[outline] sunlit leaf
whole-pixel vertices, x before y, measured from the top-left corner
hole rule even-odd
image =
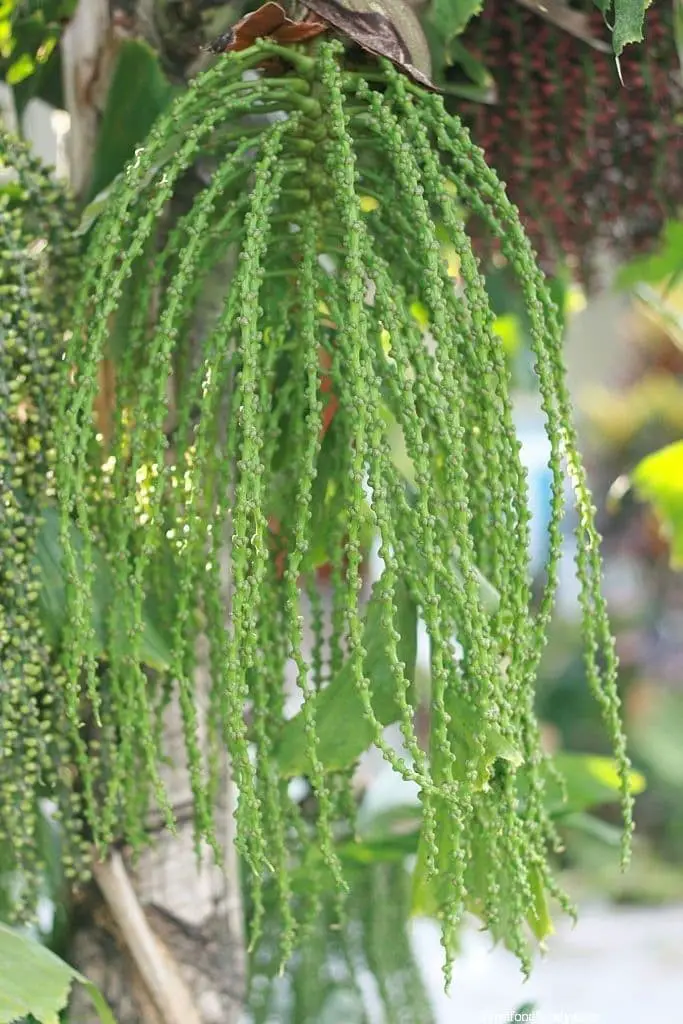
[[[366,195],[362,195],[359,200],[361,211],[364,213],[369,213],[378,209],[380,205],[379,201],[374,197]]]
[[[567,815],[563,815],[560,822],[563,830],[579,833],[599,842],[603,845],[615,849],[620,849],[623,839],[622,830],[598,817],[582,812],[576,812]]]
[[[383,862],[401,862],[408,856],[416,853],[418,846],[418,838],[416,830],[404,835],[399,834],[380,839],[352,841],[338,845],[337,850],[340,857],[347,862],[366,865]]]
[[[35,62],[29,54],[23,53],[9,68],[6,75],[6,80],[9,85],[14,86],[18,84],[30,76],[33,72],[35,68]]]
[[[410,305],[409,310],[411,315],[422,329],[425,330],[429,325],[429,313],[425,306],[420,302],[416,301]]]
[[[677,693],[658,692],[655,700],[649,703],[632,723],[630,738],[633,748],[646,763],[652,774],[669,785],[678,789],[683,786],[683,745],[681,741],[681,723],[683,719],[683,694]]]
[[[519,350],[521,343],[521,326],[518,317],[514,314],[505,314],[496,318],[493,325],[493,330],[500,339],[504,350],[507,355],[512,356]]]
[[[639,497],[651,503],[671,544],[671,566],[677,569],[683,569],[683,441],[679,441],[665,447],[643,459],[631,473],[631,481]]]
[[[447,244],[442,244],[441,249],[441,255],[447,265],[447,269],[448,275],[452,278],[458,278],[460,271],[460,257],[453,245]]]
[[[596,755],[571,752],[561,752],[553,756],[553,764],[564,781],[567,800],[563,800],[560,788],[555,780],[549,774],[546,780],[545,795],[547,807],[551,814],[562,815],[584,811],[589,808],[619,800],[621,784],[615,761],[610,758]],[[643,775],[633,770],[629,775],[629,784],[631,795],[637,795],[645,790],[646,784]]]

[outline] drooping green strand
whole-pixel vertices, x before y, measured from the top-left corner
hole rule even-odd
[[[477,343],[466,345],[476,361],[472,375],[475,381],[489,381],[492,390],[491,401],[485,401],[475,392],[473,404],[482,410],[482,445],[487,454],[484,493],[490,507],[494,528],[487,531],[493,548],[480,567],[502,594],[506,594],[509,584],[517,601],[517,607],[511,613],[518,628],[524,628],[528,620],[529,589],[526,583],[529,545],[529,519],[525,473],[520,460],[519,447],[514,428],[509,388],[510,380],[500,341],[493,329],[493,316],[485,289],[485,284],[451,196],[446,191],[441,162],[430,146],[427,132],[405,87],[404,78],[393,76],[391,95],[396,94],[398,114],[410,136],[423,169],[427,195],[440,211],[445,226],[459,256],[461,272],[472,315],[471,327]],[[506,625],[503,613],[498,616],[496,633],[500,636]],[[517,633],[511,648],[519,648],[522,637]],[[509,646],[506,653],[515,656]]]
[[[478,680],[480,688],[476,702],[482,702],[483,713],[490,699],[489,688],[495,672],[490,665],[491,646],[487,638],[488,632],[474,573],[474,553],[470,529],[470,515],[466,484],[468,476],[465,466],[465,428],[462,419],[462,398],[454,369],[450,338],[451,321],[446,298],[450,283],[441,261],[434,226],[424,199],[419,170],[410,151],[404,148],[400,126],[374,96],[367,101],[376,110],[378,129],[383,132],[396,179],[403,184],[406,208],[412,215],[415,241],[424,261],[423,286],[431,317],[431,330],[437,343],[440,364],[443,368],[442,385],[448,399],[453,435],[451,458],[444,467],[452,488],[448,519],[459,554],[462,577],[462,600],[467,603],[468,614],[461,617],[459,639],[465,651],[471,678]],[[433,637],[437,644],[433,661],[433,700],[440,701],[446,684],[443,656],[437,635]],[[436,563],[431,540],[427,539],[426,559],[431,566]],[[426,486],[431,472],[425,469]],[[440,614],[434,602],[434,615]],[[456,474],[449,466],[458,468]]]
[[[626,739],[621,723],[621,701],[618,691],[618,662],[605,599],[601,590],[602,574],[600,554],[600,538],[595,525],[595,511],[587,484],[585,470],[580,460],[576,435],[572,420],[571,405],[566,391],[559,352],[553,353],[561,413],[566,424],[568,471],[574,487],[579,521],[575,530],[577,576],[580,582],[580,601],[583,613],[584,653],[588,682],[601,710],[615,754],[620,774],[622,808],[626,826],[622,838],[622,865],[630,859],[631,842],[634,825],[632,817],[633,803],[629,779],[631,764],[626,751]]]
[[[445,568],[445,560],[435,559],[431,564],[433,577],[425,579],[424,568],[427,543],[435,544],[434,529],[442,511],[433,487],[428,459],[429,443],[423,432],[424,423],[417,409],[414,393],[415,382],[404,349],[404,326],[399,309],[394,305],[390,280],[383,276],[380,261],[372,256],[370,239],[364,240],[364,255],[368,267],[375,270],[375,309],[389,331],[391,342],[391,359],[385,360],[384,373],[395,401],[395,408],[415,470],[420,499],[416,510],[410,508],[381,439],[382,423],[378,424],[377,447],[382,449],[384,462],[379,471],[369,474],[382,545],[379,553],[385,563],[380,585],[393,605],[393,589],[396,573],[402,573],[421,603],[432,643],[450,651],[447,640],[442,634],[440,620],[432,614],[430,606],[430,587],[436,592],[453,594],[456,577]],[[406,745],[420,774],[428,778],[429,773],[423,752],[418,748],[412,725],[412,708],[409,701],[403,670],[395,665],[397,685],[396,699],[402,714],[401,727]],[[439,742],[448,766],[452,768],[453,754],[446,733],[448,716],[442,704],[444,697],[432,692],[433,726],[435,732],[440,730]],[[451,783],[457,801],[449,811],[461,825],[463,795],[445,773],[439,784]],[[406,535],[417,539],[417,557],[410,557],[405,545]],[[409,531],[399,530],[397,511],[402,508],[410,523]],[[388,653],[392,661],[396,656],[395,645]]]
[[[561,525],[564,509],[564,478],[561,462],[563,453],[560,434],[560,424],[557,397],[549,369],[547,351],[552,336],[559,344],[559,332],[552,304],[516,215],[505,195],[504,190],[486,164],[459,121],[454,118],[449,121],[450,131],[446,129],[447,116],[439,104],[429,111],[429,123],[439,147],[454,158],[454,166],[449,169],[449,175],[472,211],[501,239],[521,286],[529,315],[543,410],[545,414],[551,448],[550,466],[552,477],[551,515],[548,529],[549,550],[545,565],[546,583],[541,609],[537,618],[535,651],[530,661],[529,670],[534,674],[545,639],[545,633],[554,602],[557,583],[557,573],[562,541]],[[499,219],[500,211],[510,209],[510,221],[503,224]],[[506,227],[515,225],[515,239],[505,240]],[[480,164],[487,170],[485,176],[479,180]]]
[[[371,688],[363,670],[365,653],[362,642],[362,625],[358,607],[358,597],[361,587],[360,568],[362,557],[360,526],[363,517],[365,469],[368,459],[369,418],[373,410],[372,395],[368,393],[368,319],[364,304],[364,270],[361,252],[363,227],[360,217],[354,179],[354,157],[351,138],[347,134],[339,70],[334,57],[336,46],[323,45],[320,51],[320,68],[325,107],[329,115],[328,142],[326,148],[327,167],[335,189],[340,219],[345,231],[345,263],[340,280],[340,312],[335,359],[332,370],[334,383],[341,396],[340,415],[349,420],[351,449],[348,457],[349,465],[344,478],[344,488],[347,495],[346,514],[345,564],[343,578],[345,597],[345,626],[354,681],[367,720],[375,732],[374,741],[390,764],[405,778],[415,782],[426,792],[432,784],[404,763],[383,737],[383,728],[372,708]]]
[[[288,643],[282,639],[288,634],[287,599],[278,581],[279,569],[277,558],[269,551],[259,592],[259,605],[256,625],[257,635],[253,668],[248,677],[252,716],[257,794],[264,811],[262,821],[269,862],[274,873],[278,897],[277,909],[281,924],[279,932],[279,955],[282,966],[289,958],[293,949],[296,930],[287,838],[291,816],[285,781],[279,778],[273,753],[284,711],[283,679],[288,655]],[[262,456],[264,496],[271,493],[274,486],[273,469],[275,452],[281,440],[281,423],[272,399],[276,392],[276,367],[279,348],[272,338],[261,348],[261,374],[258,394],[260,406],[264,411]],[[260,296],[266,311],[268,307],[267,289],[262,286]]]
[[[246,221],[240,265],[233,286],[238,298],[239,312],[238,320],[242,366],[237,382],[236,423],[240,438],[232,520],[231,550],[233,587],[232,608],[232,629],[227,637],[223,683],[226,693],[228,719],[225,723],[228,743],[232,732],[243,738],[242,706],[248,695],[245,675],[254,665],[257,613],[260,589],[265,574],[267,555],[267,524],[263,504],[262,422],[267,413],[259,399],[261,330],[259,293],[264,274],[262,262],[270,234],[269,215],[278,195],[285,170],[277,161],[284,135],[297,125],[294,119],[274,126],[263,146],[261,158],[256,167],[251,205]],[[235,779],[241,795],[236,814],[241,848],[256,876],[260,876],[268,861],[263,841],[262,808],[255,791],[253,767],[239,749],[232,751]],[[256,940],[260,923],[256,919],[252,941]]]
[[[300,596],[297,583],[308,548],[308,537],[311,514],[311,494],[320,448],[320,431],[322,404],[319,394],[319,343],[317,335],[318,305],[316,289],[318,219],[313,215],[307,219],[302,230],[302,257],[299,272],[298,292],[301,308],[298,339],[301,361],[297,369],[305,383],[304,394],[304,408],[300,411],[293,428],[297,467],[297,487],[291,536],[285,572],[291,653],[297,668],[297,682],[303,696],[303,711],[311,783],[318,801],[318,833],[322,855],[341,891],[345,887],[340,864],[333,847],[330,795],[317,749],[318,744],[313,699],[314,689],[309,678],[309,667],[303,654],[303,619],[300,609]],[[297,443],[297,433],[302,440]]]
[[[150,340],[148,360],[149,378],[140,377],[141,391],[148,399],[148,406],[140,408],[140,418],[150,436],[151,446],[145,451],[143,431],[137,430],[132,437],[129,486],[133,489],[142,466],[142,458],[147,458],[153,472],[145,509],[147,537],[154,536],[165,487],[164,449],[166,444],[163,428],[167,383],[171,370],[173,348],[179,332],[179,322],[187,305],[187,294],[195,280],[196,258],[202,251],[206,229],[225,188],[226,179],[233,175],[236,163],[242,158],[242,152],[239,148],[223,165],[210,184],[200,195],[182,225],[187,236],[160,315],[158,328]],[[202,476],[205,461],[203,450],[196,448],[194,455],[194,472],[190,476],[189,496],[182,494],[183,507],[176,527],[181,535],[177,558],[179,588],[178,592],[172,644],[173,658],[170,666],[178,688],[190,778],[194,801],[196,842],[205,837],[217,848],[211,825],[211,813],[202,777],[204,770],[197,732],[198,726],[192,677],[195,665],[195,639],[190,617],[198,573],[204,570],[204,538],[201,526],[204,510],[198,506],[203,501]],[[146,562],[153,547],[149,544],[142,547],[135,563],[132,581],[136,591],[135,615],[141,624]],[[182,444],[177,454],[179,471],[183,475],[186,450]],[[122,581],[130,586],[130,573],[126,573]],[[142,435],[139,451],[134,441]]]
[[[325,683],[330,680],[326,672],[326,659],[325,655],[326,633],[325,611],[323,605],[322,596],[313,573],[307,580],[306,595],[309,603],[313,641],[311,656],[312,683],[316,690],[320,690]]]
[[[557,446],[551,458],[553,477],[553,497],[550,530],[550,551],[546,565],[547,582],[544,603],[535,630],[535,643],[527,653],[526,664],[521,665],[521,671],[529,682],[521,687],[517,701],[518,715],[521,719],[522,737],[531,779],[531,795],[529,801],[529,820],[535,820],[553,845],[558,846],[557,835],[544,808],[540,765],[544,759],[541,752],[539,732],[533,709],[534,699],[531,684],[545,635],[545,625],[540,628],[539,623],[547,623],[556,585],[557,567],[561,541],[560,524],[563,511],[563,476],[561,470],[559,450]],[[544,405],[551,433],[554,420],[555,403],[552,389],[546,387]],[[481,214],[481,201],[476,189],[465,189],[458,178],[460,188],[475,210]],[[542,326],[537,317],[537,327]]]
[[[584,645],[589,683],[599,701],[619,763],[624,815],[627,827],[624,833],[623,860],[627,860],[630,842],[632,805],[628,780],[629,766],[619,714],[620,703],[616,685],[617,662],[601,589],[599,539],[594,523],[594,511],[585,480],[585,472],[580,461],[566,388],[561,353],[561,334],[552,302],[516,213],[480,151],[470,144],[468,149],[454,143],[456,136],[445,132],[442,118],[434,124],[438,143],[453,154],[469,178],[468,197],[474,194],[487,196],[491,206],[479,202],[477,212],[500,240],[502,249],[523,287],[531,322],[537,370],[552,449],[551,464],[554,479],[549,574],[556,578],[561,538],[559,527],[564,479],[561,468],[561,457],[566,457],[576,501],[580,534],[577,538],[577,572],[582,590]],[[538,648],[542,646],[553,600],[547,600],[538,620]],[[601,643],[604,666],[601,674],[596,650]],[[459,138],[466,136],[460,126]]]
[[[274,740],[272,697],[281,691],[285,661],[281,656],[276,630],[282,626],[279,589],[274,574],[274,563],[270,559],[266,571],[259,610],[258,629],[259,643],[255,653],[249,688],[252,702],[253,730],[256,751],[255,766],[257,793],[263,809],[263,828],[268,850],[268,859],[274,873],[278,892],[277,912],[281,922],[279,955],[281,964],[285,963],[292,953],[296,931],[296,923],[292,910],[293,899],[286,834],[288,828],[285,783],[280,782],[273,756]]]

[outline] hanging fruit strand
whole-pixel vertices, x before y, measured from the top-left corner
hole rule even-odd
[[[163,114],[119,181],[93,230],[63,366],[55,472],[66,580],[67,623],[62,640],[65,687],[59,710],[67,725],[63,763],[77,763],[92,836],[104,849],[114,839],[144,843],[148,804],[157,805],[170,826],[173,815],[163,784],[163,717],[172,701],[180,708],[197,848],[216,843],[214,816],[222,760],[228,753],[237,787],[237,848],[252,874],[251,942],[256,943],[271,890],[283,914],[279,954],[286,960],[321,908],[321,887],[333,880],[339,917],[348,877],[341,851],[354,835],[353,773],[359,757],[373,743],[397,774],[417,787],[423,811],[414,879],[415,899],[440,917],[448,977],[463,913],[472,910],[529,968],[528,930],[542,940],[549,930],[548,895],[571,907],[552,876],[547,850],[560,846],[544,794],[551,763],[543,751],[534,706],[535,679],[556,594],[567,467],[579,518],[577,563],[588,676],[612,739],[621,775],[629,847],[631,802],[616,686],[616,661],[600,584],[599,542],[565,387],[557,315],[514,207],[459,120],[447,114],[442,101],[388,62],[378,63],[372,86],[345,67],[342,44],[320,38],[308,53],[266,40],[222,58]],[[529,499],[513,418],[510,375],[462,212],[476,215],[515,272],[530,320],[538,384],[549,439],[552,490],[545,587],[539,611],[532,606],[529,572]],[[415,668],[418,619],[430,644],[429,739],[418,737]],[[214,160],[213,174],[179,218],[172,202],[183,176],[201,154]],[[34,755],[21,745],[12,748],[10,780],[28,798],[38,787]],[[94,413],[102,358],[114,363],[113,403],[106,433]],[[9,703],[12,722],[25,704],[37,730],[42,712],[34,685],[17,676]],[[146,661],[150,607],[163,622],[170,653],[162,666]],[[109,568],[113,594],[102,629],[92,615],[102,562]],[[29,818],[11,850],[16,863],[38,863]],[[383,569],[365,601],[364,566],[374,536]],[[205,701],[196,680],[200,644],[207,644],[211,679]],[[303,868],[310,883],[305,901],[293,899],[295,872]],[[301,704],[291,721],[282,679],[287,675]],[[303,777],[307,796],[298,803],[288,783]],[[399,434],[409,468],[394,455],[394,434]],[[306,602],[312,607],[310,651],[303,617]],[[324,570],[329,608],[315,584]],[[398,726],[400,747],[389,740],[385,727]]]

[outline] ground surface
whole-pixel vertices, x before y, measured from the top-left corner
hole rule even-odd
[[[582,908],[577,926],[573,929],[570,921],[558,921],[557,933],[549,940],[548,956],[538,962],[530,980],[524,983],[513,957],[501,949],[492,950],[488,935],[469,928],[464,938],[463,955],[456,961],[450,998],[443,996],[440,973],[441,955],[437,931],[427,922],[416,922],[415,940],[420,962],[429,981],[437,1013],[437,1024],[503,1024],[512,1019],[505,1015],[527,1001],[535,1003],[535,1015],[528,1018],[535,1024],[681,1024],[683,1020],[683,904],[664,908],[625,908],[591,905]]]

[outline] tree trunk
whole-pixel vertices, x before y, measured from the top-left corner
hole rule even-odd
[[[164,744],[171,765],[162,768],[170,802],[178,820],[176,836],[160,828],[153,812],[146,823],[152,842],[133,865],[125,853],[113,852],[106,861],[95,866],[94,881],[76,909],[70,959],[79,970],[102,989],[120,1024],[237,1024],[243,1011],[246,982],[246,960],[238,863],[233,844],[233,788],[226,756],[222,805],[217,810],[217,831],[224,850],[224,869],[218,868],[207,849],[201,868],[197,863],[193,840],[191,802],[179,706],[173,703],[166,714]],[[138,33],[158,47],[169,31],[169,11],[182,8],[184,30],[196,32],[200,17],[193,18],[193,3],[171,6],[167,0],[121,0],[115,12],[109,0],[80,0],[77,13],[63,37],[64,90],[71,122],[68,142],[72,184],[79,195],[87,190],[98,129],[120,39]],[[175,39],[170,64],[181,76],[195,66],[198,48],[193,39]],[[69,1009],[69,1024],[95,1024],[97,1019],[88,1001],[76,990]],[[197,682],[198,701],[208,690],[207,653],[202,650]],[[178,55],[187,54],[185,67],[178,67]],[[194,8],[206,7],[204,0],[195,0]]]
[[[194,846],[190,793],[180,712],[177,704],[171,704],[165,718],[165,747],[173,766],[163,766],[162,773],[177,820],[177,834],[169,834],[151,813],[147,825],[153,841],[133,865],[117,851],[95,869],[95,880],[77,913],[77,922],[70,958],[81,972],[102,989],[121,1024],[238,1024],[244,1004],[246,967],[238,866],[233,844],[232,790],[226,758],[225,802],[216,812],[225,858],[223,870],[212,862],[210,850],[205,852],[203,865],[198,868]],[[97,1019],[87,998],[76,990],[70,1009],[69,1024],[95,1024]],[[208,672],[200,668],[197,693],[207,692]]]

